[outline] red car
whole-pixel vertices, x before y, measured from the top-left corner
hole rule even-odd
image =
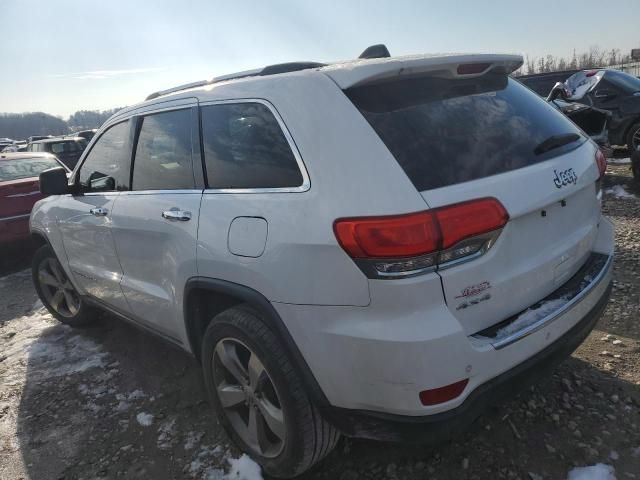
[[[11,243],[30,238],[29,225],[30,213],[34,204],[43,197],[39,190],[39,172],[52,168],[61,166],[70,172],[55,156],[47,153],[28,153],[0,153],[0,245]]]

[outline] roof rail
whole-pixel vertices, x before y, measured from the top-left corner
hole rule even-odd
[[[155,92],[149,95],[145,100],[151,100],[161,96],[192,88],[204,86],[219,82],[244,78],[252,76],[266,76],[275,74],[286,73],[327,66],[327,64],[307,61],[308,62],[292,62],[270,65],[258,69],[248,70],[216,77],[211,80],[205,80],[182,85],[168,89]],[[372,58],[382,58],[390,56],[389,52],[385,45],[381,44],[377,44],[369,47],[360,55],[359,59]]]
[[[203,81],[192,82],[168,89],[155,92],[146,97],[144,101],[149,100],[171,93],[179,91],[201,86],[204,86],[210,83],[210,82],[206,80],[201,80]]]

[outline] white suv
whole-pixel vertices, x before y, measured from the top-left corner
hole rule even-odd
[[[609,299],[614,242],[612,224],[601,216],[600,181],[607,163],[595,144],[560,113],[508,75],[522,64],[522,57],[509,55],[457,55],[362,59],[338,64],[299,63],[278,65],[158,92],[142,103],[117,113],[100,129],[84,153],[68,184],[63,169],[41,174],[41,189],[52,196],[37,203],[31,217],[32,234],[43,244],[33,261],[33,279],[42,301],[57,319],[74,327],[94,321],[93,307],[101,307],[181,346],[201,361],[210,398],[231,437],[273,476],[290,477],[303,473],[332,450],[340,435],[388,440],[435,440],[462,429],[488,405],[572,352],[590,332]]]

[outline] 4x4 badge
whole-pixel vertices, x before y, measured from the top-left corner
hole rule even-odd
[[[569,184],[577,184],[578,176],[572,168],[570,168],[565,170],[561,171],[554,170],[554,183],[557,188],[561,188]]]

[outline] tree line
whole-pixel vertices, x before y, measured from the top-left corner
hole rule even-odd
[[[0,113],[0,137],[6,137],[18,140],[21,140],[33,135],[65,135],[78,131],[88,129],[98,128],[112,115],[121,108],[115,108],[101,111],[95,110],[83,110],[75,112],[66,120],[60,118],[53,115],[42,112],[12,113]]]
[[[597,46],[591,46],[587,52],[578,53],[574,50],[570,57],[560,57],[552,55],[548,55],[539,57],[531,56],[526,56],[524,65],[515,74],[526,74],[543,73],[568,70],[580,70],[601,67],[625,65],[634,62],[629,54],[622,54],[620,49],[615,48],[610,50],[604,50]]]

